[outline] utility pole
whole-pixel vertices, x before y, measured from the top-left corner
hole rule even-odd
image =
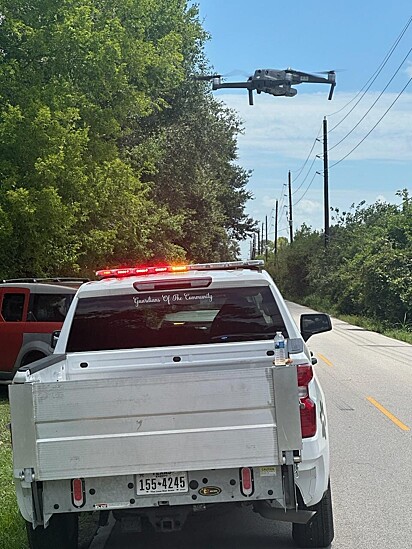
[[[267,263],[268,259],[268,218],[266,214],[265,219],[265,260]]]
[[[264,234],[264,224],[262,221],[261,228],[261,255],[263,255],[264,247],[263,248]]]
[[[261,253],[261,245],[260,236],[260,232],[259,230],[256,234],[255,232],[255,237],[257,234],[257,254],[260,255]]]
[[[327,126],[327,119],[325,115],[323,122],[323,151],[324,173],[324,244],[326,248],[329,243],[330,237],[329,214],[329,190],[328,167],[328,157]]]
[[[275,213],[275,220],[274,247],[274,253],[276,259],[277,252],[277,248],[278,230],[278,200],[276,200]]]
[[[253,261],[256,257],[256,233],[254,233],[253,236],[253,238],[251,242],[251,258]]]
[[[289,170],[288,175],[288,179],[289,199],[289,223],[290,241],[291,245],[293,242],[293,226],[292,205],[292,200],[291,179],[291,173]]]

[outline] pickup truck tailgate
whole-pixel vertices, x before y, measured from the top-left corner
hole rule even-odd
[[[32,467],[37,481],[81,477],[111,476],[124,474],[209,469],[221,469],[230,467],[276,465],[281,464],[283,452],[302,449],[297,388],[296,365],[281,367],[267,367],[190,372],[140,372],[137,376],[114,379],[75,380],[59,382],[15,384],[9,388],[13,419],[14,473]]]

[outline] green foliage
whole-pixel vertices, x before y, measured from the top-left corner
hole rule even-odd
[[[204,66],[203,45],[207,37],[199,22],[197,8],[182,0],[67,0],[60,2],[53,0],[3,0],[0,18],[0,276],[69,274],[79,270],[88,275],[98,266],[150,260],[154,261],[183,258],[211,260],[232,258],[237,253],[232,239],[245,238],[254,223],[243,212],[250,195],[245,189],[249,175],[236,165],[236,137],[241,128],[234,115],[214,101],[204,84],[197,83],[190,77]]]
[[[379,202],[367,207],[364,202],[351,212],[342,214],[334,209],[334,218],[336,222],[331,228],[331,236],[328,248],[324,248],[320,234],[305,227],[297,233],[293,244],[280,250],[277,267],[275,275],[282,289],[292,298],[303,300],[321,301],[329,306],[333,306],[337,314],[359,315],[368,317],[395,327],[408,327],[412,315],[412,205],[408,193],[405,189],[397,194],[402,198],[401,206]]]
[[[41,189],[25,188],[20,188],[10,189],[1,194],[0,214],[3,219],[0,226],[0,276],[40,276],[51,271],[55,271],[65,273],[73,264],[78,246],[77,242],[71,235],[71,228],[76,220],[68,207],[64,205],[55,188],[51,187],[45,187]]]
[[[244,213],[244,204],[252,196],[244,189],[248,179],[248,174],[232,162],[236,157],[236,148],[235,135],[240,129],[232,113],[206,96],[198,89],[197,93],[191,93],[191,101],[185,105],[184,109],[176,113],[177,117],[164,120],[160,128],[155,128],[153,139],[163,142],[163,155],[159,160],[157,174],[153,177],[155,184],[154,188],[157,201],[165,204],[170,211],[182,217],[182,233],[177,242],[186,252],[189,258],[196,261],[214,261],[233,258],[232,242],[244,237],[253,231],[254,223]]]
[[[313,256],[322,248],[322,238],[320,234],[316,232],[312,232],[310,228],[304,225],[296,232],[292,246],[286,245],[283,238],[280,247],[278,244],[278,254],[275,265],[275,276],[278,283],[282,288],[286,296],[300,299],[307,294],[307,289],[310,284],[310,269]]]

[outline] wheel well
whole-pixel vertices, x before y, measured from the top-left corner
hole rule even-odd
[[[29,364],[37,360],[39,360],[46,357],[46,354],[40,351],[31,351],[23,357],[20,366],[24,366]]]

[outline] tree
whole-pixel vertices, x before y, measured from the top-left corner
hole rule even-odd
[[[3,251],[3,273],[54,274],[79,270],[90,272],[98,265],[137,261],[194,258],[213,259],[234,256],[232,239],[245,236],[252,222],[244,213],[244,206],[250,195],[245,189],[247,174],[235,164],[236,135],[240,128],[232,113],[220,107],[200,85],[193,86],[189,78],[203,62],[203,45],[207,36],[200,24],[196,7],[188,7],[186,0],[67,0],[60,2],[53,0],[4,0],[0,20],[0,241],[11,243]],[[25,236],[30,237],[30,258],[26,253]],[[56,225],[56,219],[61,219],[61,231]],[[43,235],[50,235],[46,243]]]
[[[313,231],[298,232],[293,245],[288,247],[284,254],[280,254],[279,280],[291,297],[297,299],[314,297],[319,301],[328,302],[340,313],[363,315],[395,325],[410,320],[412,312],[412,212],[408,193],[405,189],[397,194],[402,198],[401,206],[380,202],[368,206],[363,203],[342,214],[335,209],[335,224],[331,226],[330,243],[326,251],[319,241],[320,235]]]

